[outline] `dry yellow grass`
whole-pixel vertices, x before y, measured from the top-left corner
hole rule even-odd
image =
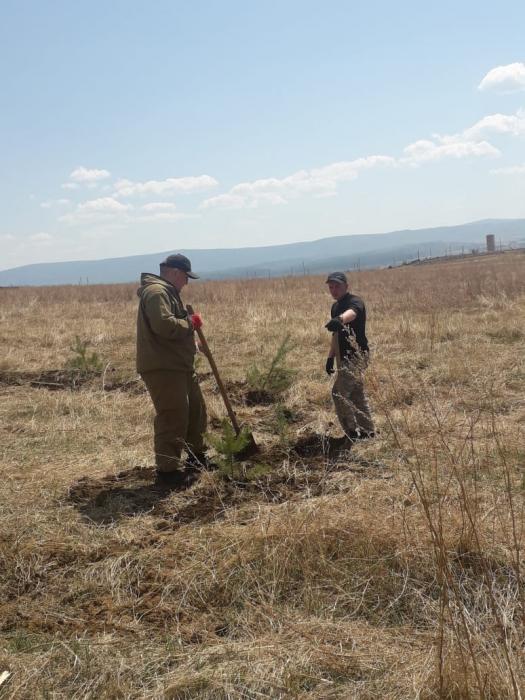
[[[299,457],[292,445],[309,433],[338,433],[323,365],[329,338],[323,326],[331,302],[321,277],[198,283],[185,289],[185,299],[203,314],[208,341],[235,399],[235,408],[264,449],[256,460],[269,468],[267,475],[242,487],[206,473],[192,489],[161,497],[150,488],[152,413],[149,398],[134,380],[135,285],[0,289],[1,484],[0,489],[0,668],[13,674],[0,688],[0,698],[343,698],[517,698],[525,692],[524,636],[525,628],[523,546],[525,519],[525,258],[507,255],[424,267],[362,272],[352,276],[352,289],[367,300],[373,357],[367,384],[381,436],[333,463],[320,454]],[[246,406],[239,401],[248,366],[272,355],[288,331],[296,344],[288,362],[300,371],[284,399],[294,420],[279,436],[275,406]],[[107,369],[76,389],[52,391],[29,382],[67,365],[75,335],[90,341]],[[198,365],[214,431],[225,413],[204,359]]]

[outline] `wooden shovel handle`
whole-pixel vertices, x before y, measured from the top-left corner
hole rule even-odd
[[[201,347],[208,360],[213,373],[233,427],[237,435],[240,433],[240,427],[230,401],[227,395],[226,390],[221,378],[217,367],[208,344],[201,328],[197,328],[195,329],[199,339]],[[194,311],[191,305],[187,305],[187,311],[190,317],[193,315]]]

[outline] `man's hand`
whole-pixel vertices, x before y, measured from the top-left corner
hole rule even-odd
[[[334,357],[328,357],[326,361],[326,367],[325,365],[326,372],[329,376],[333,374],[335,372],[334,365]]]
[[[202,327],[203,323],[202,318],[199,313],[194,313],[190,316],[190,320],[193,330],[196,330]]]
[[[330,332],[335,332],[343,330],[344,327],[342,322],[341,322],[340,318],[332,318],[329,322],[325,324],[325,328]]]

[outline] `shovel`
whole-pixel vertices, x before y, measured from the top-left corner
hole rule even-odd
[[[208,360],[230,419],[236,435],[240,435],[241,427],[238,421],[227,394],[216,364],[204,335],[201,327],[195,327],[199,339],[201,348]],[[246,446],[236,453],[235,458],[241,460],[250,456],[258,452],[259,448],[255,442],[252,433],[247,433],[248,441]],[[187,305],[187,312],[189,317],[193,316],[194,312],[192,305]]]

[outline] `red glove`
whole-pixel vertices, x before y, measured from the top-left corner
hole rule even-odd
[[[202,327],[203,323],[201,315],[198,313],[194,313],[190,318],[193,329],[194,330],[200,329]]]

